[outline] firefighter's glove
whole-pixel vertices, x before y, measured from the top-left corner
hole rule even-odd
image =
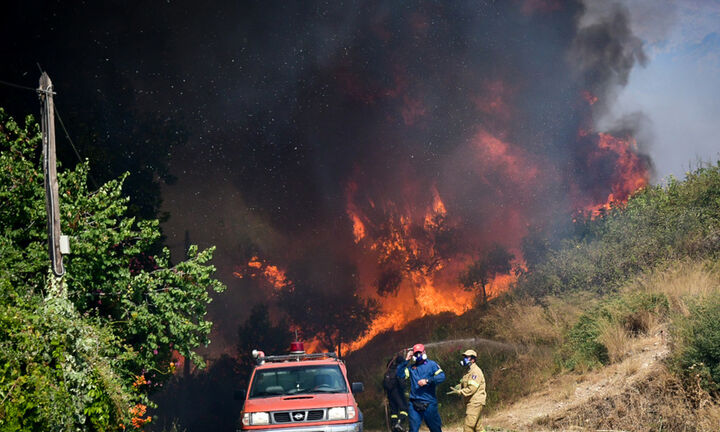
[[[460,384],[457,385],[453,387],[450,387],[450,391],[445,394],[451,395],[449,394],[461,394],[460,389]]]

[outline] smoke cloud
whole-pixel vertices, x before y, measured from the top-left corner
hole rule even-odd
[[[652,164],[640,151],[630,118],[616,130],[595,130],[595,120],[626,81],[631,70],[645,61],[641,42],[630,31],[627,11],[616,6],[590,17],[581,1],[438,2],[418,1],[402,4],[377,1],[290,5],[279,1],[221,11],[205,11],[195,16],[199,23],[167,41],[171,58],[194,58],[177,66],[192,79],[178,86],[197,105],[194,145],[172,159],[180,181],[165,190],[166,208],[173,216],[165,229],[178,248],[185,229],[193,242],[218,244],[218,268],[231,289],[210,306],[216,325],[214,348],[232,347],[237,326],[247,314],[247,304],[267,300],[274,290],[262,277],[236,278],[253,258],[288,270],[318,247],[359,271],[359,295],[396,294],[411,305],[429,283],[440,296],[447,285],[457,286],[457,274],[469,259],[496,243],[517,251],[530,225],[551,229],[568,221],[573,211],[595,209],[613,199],[621,200],[646,181]],[[321,263],[315,265],[319,296],[327,289]],[[401,233],[406,246],[378,247]],[[442,226],[426,225],[427,215],[441,218]],[[205,202],[205,211],[192,207]],[[606,131],[615,141],[598,134]]]

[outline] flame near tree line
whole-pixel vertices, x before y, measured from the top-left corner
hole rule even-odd
[[[612,89],[626,82],[630,69],[644,56],[621,10],[585,24],[579,21],[585,6],[582,1],[519,0],[488,3],[487,9],[420,1],[414,10],[381,9],[359,19],[362,37],[325,65],[307,93],[307,106],[330,107],[300,117],[319,153],[309,153],[319,171],[318,194],[330,191],[309,208],[328,207],[307,231],[288,231],[287,250],[269,247],[239,266],[234,276],[258,281],[272,295],[294,290],[293,274],[299,257],[307,253],[303,239],[328,243],[328,256],[350,262],[358,288],[351,294],[377,301],[381,310],[362,337],[345,347],[355,351],[381,332],[400,329],[416,318],[446,312],[462,314],[474,305],[478,293],[465,288],[460,276],[498,244],[514,256],[512,268],[525,269],[522,240],[538,227],[553,229],[570,221],[573,215],[595,218],[649,183],[650,163],[638,148],[632,124],[621,131],[595,131],[596,117],[602,114]],[[508,290],[516,280],[515,271],[493,276],[486,287],[488,299]],[[325,273],[315,256],[314,267],[306,273]]]
[[[433,185],[426,193],[425,205],[420,207],[411,203],[381,202],[375,198],[361,198],[358,182],[350,181],[346,188],[346,214],[357,251],[361,285],[359,292],[363,297],[376,299],[380,305],[380,313],[362,337],[343,348],[352,351],[360,348],[381,332],[401,329],[410,321],[428,315],[450,312],[460,316],[475,304],[478,293],[467,289],[459,283],[459,276],[483,252],[482,248],[457,247],[459,239],[451,235],[463,222],[454,217],[451,206],[447,205],[437,187]],[[616,162],[610,187],[605,198],[599,201],[587,196],[576,196],[568,213],[579,212],[593,219],[615,204],[625,202],[631,194],[647,185],[649,175],[647,167],[638,155],[636,141],[631,138],[621,138],[608,134],[581,130],[577,135],[583,139],[592,139],[596,145],[589,159],[612,157]],[[485,129],[479,129],[472,139],[471,147],[483,165],[492,166],[520,195],[534,193],[536,184],[543,176],[542,160],[532,159],[520,148]],[[493,228],[503,232],[503,244],[515,257],[512,264],[515,269],[525,269],[520,244],[531,222],[521,207],[502,212],[502,217],[492,222]],[[293,287],[284,270],[255,256],[234,274],[239,278],[248,277],[262,279],[277,292]],[[517,279],[515,272],[495,275],[487,287],[488,300],[506,291]],[[495,96],[490,105],[504,116],[506,109],[502,100]],[[598,99],[585,91],[582,96],[592,106]],[[320,349],[316,339],[307,345],[310,350]]]

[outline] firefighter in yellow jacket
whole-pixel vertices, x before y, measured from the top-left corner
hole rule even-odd
[[[457,394],[463,396],[466,404],[466,416],[464,422],[463,432],[482,432],[484,430],[479,421],[480,413],[486,402],[486,392],[484,375],[476,363],[477,354],[474,350],[470,349],[464,352],[463,356],[462,364],[468,367],[468,371],[462,378],[459,385],[451,387],[451,391],[447,394]]]

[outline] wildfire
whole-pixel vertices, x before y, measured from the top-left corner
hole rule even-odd
[[[637,141],[632,138],[624,139],[613,136],[607,133],[597,133],[597,150],[591,157],[597,159],[613,156],[615,160],[613,180],[610,191],[605,202],[588,204],[583,207],[584,211],[592,217],[596,217],[612,208],[614,204],[626,202],[630,195],[646,186],[649,181],[648,170],[644,162],[637,153]]]
[[[433,200],[432,207],[427,211],[425,217],[424,222],[425,230],[430,229],[437,228],[439,223],[438,218],[446,217],[447,211],[444,203],[442,200],[436,187],[432,187]]]
[[[353,200],[357,190],[357,185],[351,181],[347,187],[346,194],[347,192],[347,213],[351,220],[353,228],[353,232],[355,243],[359,243],[367,235],[364,223],[362,221],[354,204]]]
[[[427,191],[427,201],[423,209],[412,210],[411,206],[400,206],[390,201],[379,207],[373,200],[362,203],[369,211],[384,210],[371,217],[361,211],[362,206],[357,201],[357,186],[351,182],[347,188],[347,214],[351,224],[354,240],[368,260],[359,260],[366,264],[359,267],[361,285],[358,293],[365,298],[373,298],[379,301],[381,309],[379,314],[363,337],[344,347],[345,351],[357,350],[381,332],[400,329],[413,320],[424,316],[448,312],[460,315],[472,307],[478,294],[467,290],[459,283],[459,276],[472,261],[472,256],[454,251],[447,255],[442,252],[443,236],[453,231],[455,223],[437,187],[433,186]],[[261,279],[277,291],[294,286],[283,269],[255,256],[235,272],[236,277]],[[489,299],[507,290],[515,280],[515,275],[502,275],[495,278],[486,288]],[[305,345],[308,352],[318,351],[321,347],[319,340],[308,340]],[[506,158],[509,150],[501,145],[492,158],[499,160]],[[382,277],[383,268],[391,276]]]
[[[233,274],[236,278],[241,279],[245,278],[247,276],[254,278],[261,276],[276,290],[284,289],[289,283],[285,271],[277,267],[278,266],[268,264],[262,261],[256,256],[255,256],[248,262],[246,267],[235,271]]]
[[[582,94],[583,99],[590,105],[594,105],[599,99],[599,98],[588,91],[583,91]]]
[[[459,282],[459,276],[473,260],[471,256],[455,250],[448,254],[443,252],[442,241],[456,226],[438,189],[434,186],[428,191],[429,199],[423,211],[414,212],[408,207],[389,202],[384,205],[383,217],[370,218],[360,213],[361,205],[353,201],[356,186],[347,188],[354,195],[348,198],[348,214],[352,221],[361,218],[366,221],[362,245],[367,253],[375,257],[377,263],[360,268],[364,282],[361,294],[378,299],[382,309],[364,336],[344,348],[349,351],[358,350],[378,334],[391,330],[401,329],[410,321],[425,316],[448,312],[460,315],[472,307],[478,293],[465,290]],[[507,290],[515,279],[515,275],[502,275],[494,279],[487,288],[489,299]],[[499,143],[492,158],[513,164],[515,159],[508,155],[511,151]],[[378,268],[391,268],[393,277],[382,278],[377,276]],[[370,208],[375,209],[375,204],[367,203]],[[407,208],[404,212],[398,208]]]
[[[340,251],[350,260],[359,284],[358,295],[365,299],[376,299],[381,311],[362,337],[342,348],[349,351],[359,349],[380,333],[403,328],[411,321],[425,316],[448,312],[460,315],[472,307],[479,295],[460,284],[461,277],[495,242],[514,254],[513,268],[525,268],[520,245],[530,226],[543,218],[579,208],[594,218],[648,184],[648,165],[639,152],[635,139],[593,131],[590,119],[580,122],[575,141],[567,145],[572,157],[558,158],[546,150],[555,148],[556,131],[545,136],[541,130],[527,138],[523,119],[515,118],[524,112],[511,104],[522,91],[520,87],[497,79],[489,79],[477,89],[472,100],[479,122],[465,129],[467,133],[448,156],[436,177],[424,178],[419,170],[405,172],[402,166],[384,185],[388,193],[363,176],[361,166],[345,186],[345,210],[348,219],[344,227],[350,249]],[[389,117],[408,130],[420,129],[433,112],[432,104],[410,85],[402,68],[397,68],[390,86],[364,82],[360,76],[344,69],[339,70],[338,78],[350,98],[368,104],[384,101],[400,111]],[[261,279],[276,292],[294,288],[284,269],[253,256],[234,276]],[[512,273],[497,275],[482,287],[486,299],[492,299],[509,290],[518,277]],[[527,13],[552,12],[561,4],[555,0],[522,0]],[[580,96],[590,107],[599,101],[597,96],[585,90]],[[312,352],[323,348],[318,340],[309,340],[306,348]],[[569,206],[563,206],[566,197],[565,190],[570,190]],[[581,113],[592,113],[592,108],[582,105]],[[478,287],[471,279],[463,283]]]
[[[353,232],[354,238],[356,243],[359,243],[366,236],[366,232],[365,227],[363,223],[360,219],[358,215],[349,210],[348,211],[348,215],[350,216],[353,226]]]
[[[503,173],[506,179],[520,186],[525,187],[532,184],[539,174],[538,168],[526,156],[522,151],[503,139],[481,128],[472,140],[476,150],[475,154],[478,159],[478,167],[480,167],[485,171],[498,171]]]

